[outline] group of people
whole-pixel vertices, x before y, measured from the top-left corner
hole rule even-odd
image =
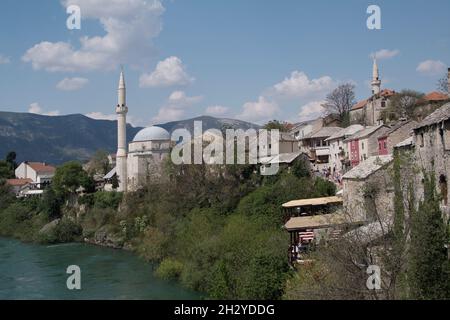
[[[329,167],[327,168],[322,168],[322,170],[316,169],[315,171],[316,175],[317,175],[330,181],[341,187],[342,185],[342,175],[335,167],[333,168]]]

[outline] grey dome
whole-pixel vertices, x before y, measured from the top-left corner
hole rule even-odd
[[[170,135],[168,131],[160,127],[155,126],[151,126],[143,129],[139,131],[136,135],[133,140],[133,142],[143,141],[160,140],[170,140]]]

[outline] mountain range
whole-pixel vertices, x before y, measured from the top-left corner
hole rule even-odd
[[[28,113],[0,112],[0,159],[5,157],[8,152],[15,150],[18,162],[27,160],[45,162],[57,165],[72,160],[86,161],[98,150],[104,150],[110,153],[116,152],[117,146],[117,122],[109,120],[96,120],[80,114],[57,116],[47,116]],[[213,128],[220,129],[230,128],[239,129],[259,128],[258,125],[238,120],[217,118],[205,116],[157,125],[171,132],[176,129],[185,128],[193,132],[194,121],[202,121],[203,131]],[[130,142],[142,127],[134,127],[127,124],[127,138]]]

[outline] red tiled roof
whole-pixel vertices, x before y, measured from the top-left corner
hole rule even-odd
[[[379,94],[380,96],[385,97],[390,97],[396,94],[397,93],[393,90],[389,89],[383,89]],[[370,98],[368,99],[362,100],[360,101],[352,107],[352,110],[357,110],[362,108],[366,105]]]
[[[34,170],[38,173],[54,173],[56,170],[56,168],[45,163],[33,162],[27,162],[28,165]]]
[[[450,99],[448,95],[442,93],[440,92],[434,91],[427,94],[423,97],[424,100],[429,101],[442,101]]]
[[[394,90],[388,89],[383,89],[380,93],[380,95],[384,97],[388,97],[393,96],[396,92]]]
[[[365,100],[360,101],[352,107],[352,110],[355,110],[363,108],[367,103],[368,101],[367,99]]]
[[[6,182],[8,185],[15,186],[23,186],[25,185],[33,182],[31,178],[30,180],[29,178],[27,179],[7,179]]]

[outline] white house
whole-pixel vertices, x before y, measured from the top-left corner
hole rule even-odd
[[[56,170],[56,168],[45,163],[35,162],[31,162],[25,161],[20,164],[15,171],[16,178],[21,179],[31,179],[32,183],[36,185],[37,188],[42,188],[47,185],[51,182]]]
[[[363,125],[355,124],[357,125],[352,125],[337,132],[325,140],[329,145],[330,153],[329,160],[330,166],[334,171],[338,173],[342,173],[343,166],[343,162],[347,155],[348,158],[348,151],[347,144],[343,141],[352,135],[364,129]]]

